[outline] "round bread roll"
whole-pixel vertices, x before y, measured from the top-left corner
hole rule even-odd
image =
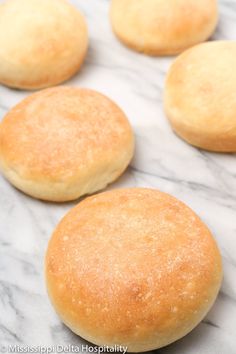
[[[137,51],[152,55],[172,55],[181,52],[186,49],[209,38],[215,29],[218,19],[217,0],[128,0],[112,0],[110,13],[112,26],[115,33],[120,40],[128,46]]]
[[[75,8],[66,0],[8,0],[0,5],[0,83],[4,84],[8,86],[23,89],[36,89],[56,85],[68,79],[78,71],[84,59],[87,50],[88,40],[87,27],[84,18],[79,11]]]
[[[62,202],[76,199],[83,195],[92,193],[102,189],[119,177],[126,168],[132,157],[134,149],[134,137],[129,123],[126,117],[119,107],[106,97],[92,90],[66,87],[57,87],[44,90],[33,94],[14,107],[5,117],[0,125],[0,168],[7,179],[16,187],[30,196],[44,200]]]
[[[46,258],[46,279],[49,296],[56,311],[66,325],[77,334],[89,341],[99,345],[113,346],[118,345],[127,346],[129,352],[142,352],[152,350],[169,344],[186,335],[201,321],[213,304],[220,287],[222,275],[221,255],[209,230],[191,209],[170,195],[154,190],[134,188],[132,189],[114,190],[87,198],[69,212],[57,227],[49,243]]]
[[[236,99],[235,95],[236,89],[236,73],[235,69],[236,47],[236,42],[226,41],[219,41],[201,44],[187,51],[177,58],[171,67],[167,76],[164,99],[165,111],[175,132],[181,137],[189,143],[200,148],[218,152],[236,152]]]

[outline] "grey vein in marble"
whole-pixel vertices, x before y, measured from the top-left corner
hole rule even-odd
[[[217,154],[201,151],[188,145],[173,134],[163,114],[162,95],[165,76],[173,58],[150,58],[131,51],[120,44],[111,32],[108,17],[109,0],[76,0],[71,1],[82,10],[87,17],[90,35],[90,46],[86,62],[79,74],[67,84],[92,88],[102,92],[116,101],[127,114],[135,130],[137,147],[135,157],[125,174],[108,189],[132,186],[140,186],[157,188],[176,196],[193,208],[212,230],[222,252],[224,263],[224,280],[220,294],[213,308],[201,324],[191,333],[181,340],[155,352],[161,354],[236,354],[236,348],[236,216],[236,170],[235,155]],[[15,189],[0,175],[0,345],[78,345],[86,342],[76,336],[61,323],[50,304],[46,292],[43,275],[43,262],[47,243],[54,228],[60,219],[75,203],[59,205],[33,200]],[[236,0],[220,0],[220,21],[213,39],[236,39]],[[13,90],[0,85],[0,119],[14,105],[29,94],[28,92]]]

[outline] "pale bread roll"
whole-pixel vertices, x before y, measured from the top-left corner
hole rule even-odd
[[[222,275],[221,257],[215,241],[208,229],[194,212],[181,202],[169,195],[155,190],[134,188],[134,189],[115,190],[90,197],[81,202],[65,216],[56,229],[49,243],[46,258],[46,279],[49,296],[54,307],[64,323],[74,332],[92,343],[111,346],[118,345],[127,346],[129,352],[142,352],[159,348],[173,342],[186,335],[201,321],[213,304],[220,287]]]
[[[87,27],[83,15],[66,0],[6,0],[0,7],[0,83],[4,84],[8,86],[23,89],[36,89],[56,85],[68,79],[78,71],[84,59],[87,50],[88,40]]]
[[[217,0],[120,0],[112,0],[110,13],[112,28],[119,39],[125,44],[135,50],[141,52],[151,55],[171,55],[179,53],[188,48],[209,38],[214,31],[218,21]]]
[[[166,81],[164,99],[165,111],[175,132],[190,144],[207,150],[219,152],[236,152],[236,73],[235,69],[236,47],[236,41],[216,41],[202,44],[194,47],[184,53],[175,60],[170,69]]]
[[[129,163],[133,155],[134,147],[134,139],[131,127],[126,117],[119,107],[108,98],[92,90],[67,87],[57,87],[44,90],[33,94],[14,107],[5,117],[0,125],[0,168],[8,180],[17,188],[33,197],[45,200],[62,202],[76,199],[83,195],[92,193],[102,189],[121,175]]]

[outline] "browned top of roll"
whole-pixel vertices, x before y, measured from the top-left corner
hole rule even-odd
[[[48,291],[56,310],[66,324],[74,331],[91,342],[109,345],[120,344],[127,345],[130,351],[146,351],[166,345],[183,336],[199,323],[214,301],[219,288],[222,272],[220,254],[211,233],[195,213],[178,200],[164,193],[154,190],[134,188],[107,192],[86,199],[67,214],[56,229],[49,244],[46,260],[46,272]]]
[[[132,156],[134,143],[133,134],[129,123],[124,113],[115,103],[100,93],[87,89],[68,87],[55,87],[38,92],[28,97],[8,112],[0,126],[0,165],[7,178],[20,189],[31,195],[50,200],[69,200],[102,188],[108,183],[119,176],[127,166]]]

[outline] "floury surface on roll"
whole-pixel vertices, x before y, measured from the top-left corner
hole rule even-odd
[[[47,87],[55,85],[67,80],[77,72],[82,64],[87,50],[88,42],[87,26],[84,18],[81,13],[66,0],[5,0],[0,6],[0,83],[4,84],[8,86],[23,89],[35,89]]]
[[[129,352],[141,352],[156,349],[169,344],[186,335],[201,321],[213,304],[220,287],[222,275],[221,255],[209,230],[194,212],[181,202],[171,196],[156,190],[134,188],[132,189],[114,190],[87,198],[70,211],[58,225],[49,243],[46,258],[46,279],[48,291],[52,304],[64,323],[74,332],[92,343],[111,346],[118,345],[127,346]]]
[[[76,199],[83,195],[92,193],[102,189],[119,177],[126,168],[132,157],[134,149],[134,139],[131,127],[126,117],[119,107],[109,99],[100,93],[91,90],[68,87],[55,87],[32,94],[17,105],[7,114],[0,125],[0,168],[7,179],[17,188],[33,197],[45,200],[62,202]]]
[[[236,152],[236,75],[235,67],[236,49],[236,41],[218,41],[201,44],[190,49],[178,57],[172,65],[167,76],[164,98],[165,111],[175,132],[182,138],[192,145],[211,151],[222,152]]]
[[[112,0],[110,14],[111,22],[114,32],[121,41],[128,46],[137,51],[152,55],[171,55],[179,53],[194,45],[204,41],[210,37],[214,31],[218,20],[217,0],[135,0]]]

